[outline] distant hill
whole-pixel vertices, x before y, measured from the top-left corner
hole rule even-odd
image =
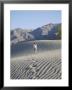
[[[19,28],[12,30],[11,31],[11,44],[18,43],[16,42],[24,41],[37,40],[57,40],[61,39],[61,23],[57,24],[53,24],[52,23],[45,25],[41,27],[34,29],[35,30],[29,29],[31,30],[27,29],[23,29]]]

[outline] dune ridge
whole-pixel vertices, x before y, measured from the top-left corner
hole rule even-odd
[[[42,51],[35,53],[31,53],[27,55],[23,55],[18,57],[12,57],[11,60],[11,74],[10,78],[13,79],[60,79],[62,78],[61,75],[62,74],[61,69],[61,62],[62,64],[61,57],[61,48],[57,46],[57,49],[54,45],[52,48],[51,48],[52,50]],[[55,46],[55,42],[56,42],[57,45],[59,42],[59,46],[61,41],[54,41],[53,40]],[[52,42],[52,41],[45,41],[49,43]],[[52,49],[53,48],[54,48],[56,49]]]

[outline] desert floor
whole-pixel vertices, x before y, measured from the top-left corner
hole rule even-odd
[[[23,42],[19,43],[16,45],[11,46],[11,79],[61,79],[61,74],[62,76],[61,69],[61,40],[38,40],[39,41],[36,41],[38,46],[38,50],[37,53],[34,53],[32,43],[33,45],[33,41]]]

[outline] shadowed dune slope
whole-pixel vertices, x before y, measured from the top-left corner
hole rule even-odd
[[[29,41],[27,42],[21,42],[11,46],[11,57],[21,56],[22,55],[26,55],[34,53],[33,48],[33,42],[35,41]],[[61,40],[36,40],[36,42],[38,46],[38,52],[43,52],[41,51],[45,52],[43,51],[49,51],[59,49],[61,48]]]

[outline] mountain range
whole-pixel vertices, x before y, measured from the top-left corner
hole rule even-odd
[[[34,29],[25,29],[17,28],[13,30],[12,29],[10,33],[11,39],[11,44],[13,44],[23,41],[37,40],[60,40],[61,38],[61,23],[55,24],[49,23],[51,24],[47,24],[41,27],[39,27],[33,30]]]

